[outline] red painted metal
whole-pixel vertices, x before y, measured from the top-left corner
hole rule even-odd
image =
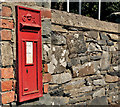
[[[18,97],[18,101],[21,102],[43,96],[42,87],[42,49],[41,31],[41,11],[28,8],[20,6],[17,6],[16,9],[16,13],[17,19],[16,17],[17,27],[17,53],[16,57],[17,61],[16,66],[17,64],[17,77],[18,83],[17,87]]]

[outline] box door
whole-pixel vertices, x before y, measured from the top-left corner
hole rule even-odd
[[[17,59],[16,63],[17,67],[17,83],[18,101],[21,102],[32,99],[40,97],[42,97],[42,71],[42,49],[41,32],[41,12],[38,10],[36,10],[20,6],[17,6],[16,9],[17,14],[16,12],[17,32],[17,52],[16,59]]]

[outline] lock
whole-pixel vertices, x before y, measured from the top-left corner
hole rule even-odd
[[[28,73],[28,69],[26,69],[27,74]]]

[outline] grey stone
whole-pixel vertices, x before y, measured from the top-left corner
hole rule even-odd
[[[101,46],[102,50],[107,51],[109,50],[108,46]]]
[[[92,38],[87,38],[86,42],[92,42],[97,43],[97,40],[91,39]]]
[[[107,39],[107,45],[110,46],[114,45],[115,44],[111,41],[108,41]]]
[[[98,32],[96,31],[88,31],[84,33],[84,36],[95,39],[97,39],[98,36]]]
[[[118,95],[114,95],[113,94],[112,99],[113,102],[118,101],[118,99],[120,99]]]
[[[55,33],[51,35],[51,40],[52,44],[57,45],[65,45],[66,43],[66,38],[61,34]]]
[[[84,76],[95,74],[94,67],[93,63],[89,62],[90,63],[86,63],[83,65],[78,64],[77,66],[72,66],[72,68],[73,74],[72,72],[73,76],[73,77]]]
[[[81,57],[80,58],[81,64],[83,64],[89,61],[89,60],[88,56],[83,56]]]
[[[12,47],[10,43],[8,42],[1,42],[1,62],[2,66],[13,65],[13,56]]]
[[[52,79],[51,83],[54,83],[61,84],[72,80],[72,77],[70,73],[62,73],[60,74],[52,75]]]
[[[89,105],[108,105],[107,97],[105,96],[101,96],[103,97],[97,97],[92,100]]]
[[[84,102],[91,99],[91,96],[81,96],[83,97],[79,97],[71,99],[69,101],[70,104],[76,104],[74,103]]]
[[[94,85],[98,85],[103,86],[106,84],[104,79],[97,79],[99,80],[94,80],[93,83]]]
[[[98,97],[105,96],[105,90],[106,89],[102,88],[101,89],[96,91],[95,93],[94,91],[93,98],[94,98],[98,96]]]
[[[60,65],[59,65],[55,68],[54,73],[63,73],[66,69],[66,68]]]
[[[70,55],[73,54],[78,54],[86,52],[87,48],[86,50],[86,46],[84,40],[83,34],[81,31],[80,33],[76,32],[74,33],[69,33],[67,36],[67,44],[69,51]],[[77,37],[78,37],[78,38],[77,39]]]
[[[105,52],[103,51],[102,57],[100,61],[100,70],[108,70],[110,67],[110,56],[108,52]]]
[[[71,65],[73,66],[79,64],[80,64],[80,58],[72,58],[71,61]]]
[[[41,96],[39,99],[39,101],[37,105],[53,105],[51,103],[52,101],[51,96],[48,94],[44,94],[42,98]]]
[[[51,31],[51,24],[50,19],[45,19],[43,20],[42,21],[42,35],[49,35]]]
[[[101,47],[98,45],[96,44],[98,43],[90,43],[87,49],[88,52],[101,51]]]
[[[51,74],[53,74],[55,69],[55,65],[52,63],[54,62],[50,62],[48,65],[48,72]]]
[[[42,36],[42,43],[45,44],[51,44],[51,39],[48,35],[47,37]]]
[[[98,44],[102,46],[105,45],[106,45],[106,40],[100,40],[99,39]]]
[[[100,60],[101,58],[101,56],[90,56],[90,59],[94,61]]]
[[[100,33],[100,36],[102,40],[109,40],[109,36],[108,38],[107,34],[103,33]]]
[[[76,103],[75,105],[86,105],[86,102],[78,102],[80,103]]]
[[[64,96],[65,95],[63,89],[64,88],[59,87],[61,88],[59,88],[49,91],[49,94],[52,96]]]
[[[59,97],[55,96],[57,97],[52,97],[52,105],[66,105],[68,103],[69,99],[68,97]]]
[[[80,88],[83,84],[84,86],[85,80],[81,78],[80,78],[76,80],[72,80],[71,82],[65,84],[64,87],[65,90],[70,90],[76,88]]]
[[[92,91],[93,87],[91,86],[84,86],[86,87],[81,87],[79,90],[79,92],[85,92]]]

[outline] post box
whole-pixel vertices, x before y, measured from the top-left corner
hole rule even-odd
[[[17,25],[16,29],[17,35],[16,42],[17,47],[16,56],[17,62],[16,60],[17,70],[17,83],[18,81],[17,87],[18,97],[18,101],[21,102],[39,97],[42,97],[42,71],[42,48],[41,31],[41,12],[40,10],[36,10],[20,6],[16,6],[16,21]]]

